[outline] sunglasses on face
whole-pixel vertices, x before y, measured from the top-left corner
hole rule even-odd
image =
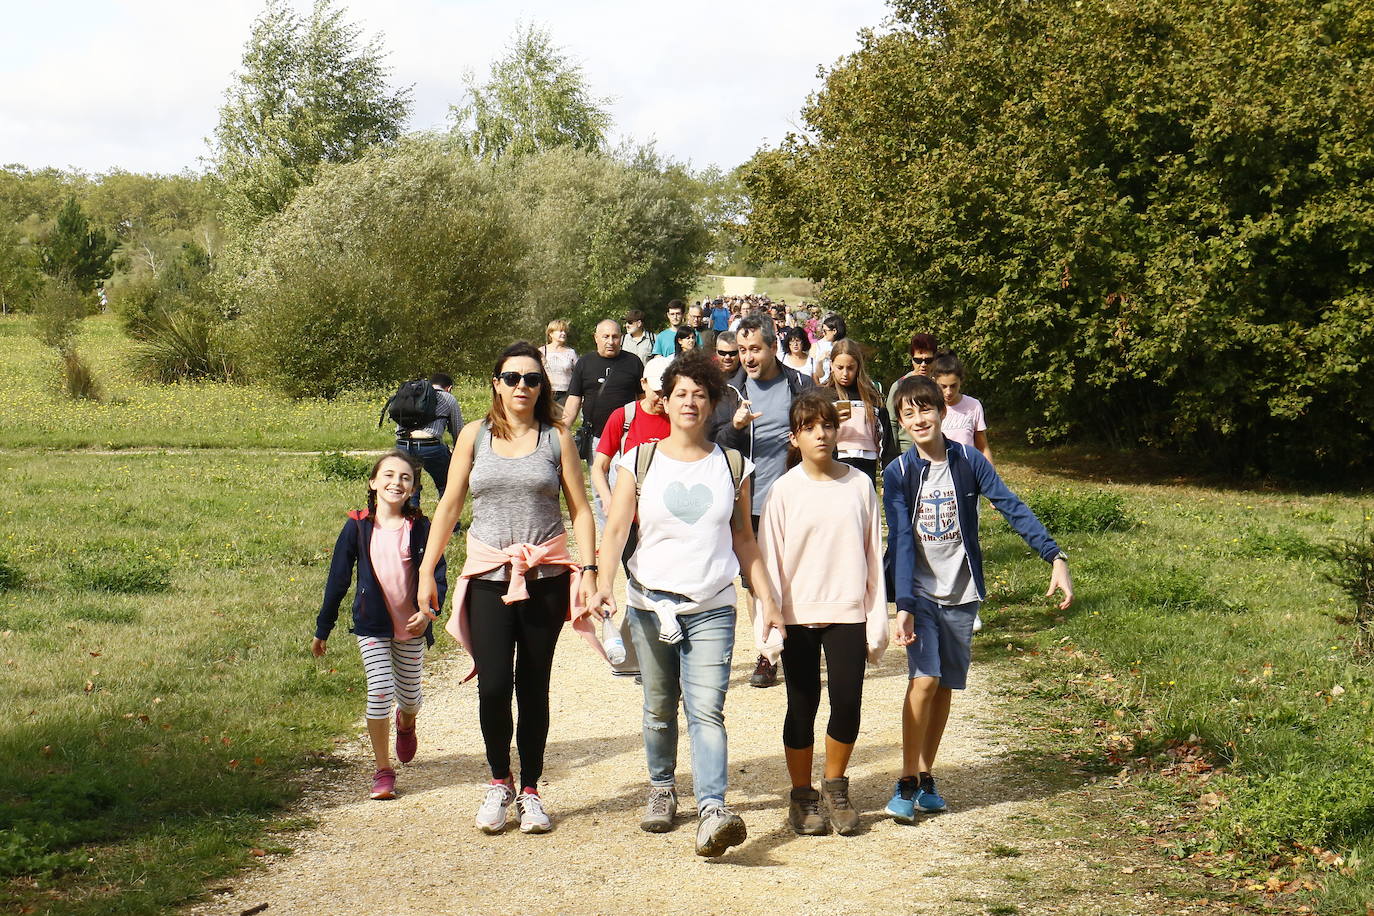
[[[934,362],[934,358],[924,358],[912,357],[912,363],[920,365],[928,365]]]
[[[719,357],[726,358],[737,358],[739,351],[737,350],[723,350],[717,349],[715,354]]]
[[[497,377],[508,387],[515,388],[522,380],[527,388],[537,388],[541,386],[543,379],[542,373],[532,372],[522,374],[514,371],[501,372]]]

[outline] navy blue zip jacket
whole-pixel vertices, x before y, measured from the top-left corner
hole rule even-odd
[[[351,585],[355,565],[358,586],[352,609],[353,621],[349,631],[357,635],[392,638],[395,631],[381,588],[377,582],[371,565],[369,548],[374,526],[373,519],[365,509],[350,512],[334,547],[322,605],[317,618],[315,633],[316,638],[327,640],[337,620],[341,604]],[[413,567],[417,574],[424,556],[430,525],[428,518],[418,518],[413,521],[410,546]],[[445,558],[440,558],[435,571],[439,604],[442,609],[447,590]],[[432,620],[423,633],[428,646],[434,643]]]
[[[989,461],[977,450],[946,438],[946,456],[953,483],[964,552],[980,602],[986,598],[981,551],[978,538],[978,495],[985,496],[1029,546],[1047,562],[1053,562],[1061,549],[1034,514],[1003,482]],[[899,611],[916,612],[916,546],[912,524],[919,493],[930,466],[914,446],[887,466],[883,473],[885,510],[888,526],[888,547],[885,559],[889,576],[889,596],[894,598]]]
[[[740,431],[733,426],[733,416],[739,406],[742,393],[747,390],[748,376],[742,365],[727,381],[728,389],[708,421],[708,438],[726,448],[734,448],[747,457],[752,457],[753,437],[753,424]],[[800,394],[815,387],[813,379],[785,365],[779,359],[778,366],[787,383],[791,399],[795,400]]]

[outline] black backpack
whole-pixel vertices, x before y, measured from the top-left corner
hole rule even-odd
[[[384,406],[378,421],[379,429],[388,414],[401,431],[412,431],[426,426],[437,418],[438,399],[436,388],[426,379],[415,379],[401,384]]]

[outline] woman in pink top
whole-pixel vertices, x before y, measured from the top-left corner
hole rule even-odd
[[[430,526],[417,505],[410,502],[418,480],[418,467],[408,453],[394,449],[376,461],[368,478],[367,510],[350,512],[335,545],[311,649],[316,658],[322,656],[356,569],[357,585],[351,627],[361,651],[367,683],[366,723],[376,763],[370,795],[374,799],[394,798],[396,775],[390,760],[390,717],[394,700],[396,707],[396,758],[407,764],[417,752],[416,718],[421,702],[421,672],[426,645],[433,643],[431,615],[421,611],[417,602],[418,566],[424,554]],[[436,611],[443,601],[445,586],[443,557],[434,566],[436,586],[433,605]]]
[[[786,632],[781,653],[788,701],[783,730],[784,750],[791,783],[789,821],[797,834],[851,833],[858,827],[858,815],[849,798],[847,767],[858,733],[865,661],[878,662],[889,640],[878,501],[873,487],[861,472],[832,458],[841,424],[834,404],[815,391],[796,398],[790,410],[790,441],[801,462],[775,482],[764,505],[760,523],[760,547],[771,581],[777,584]],[[814,722],[820,703],[822,651],[826,661],[830,714],[826,730],[824,776],[820,793],[813,786]]]
[[[828,381],[818,392],[835,403],[840,424],[837,433],[838,456],[841,461],[861,471],[876,485],[876,474],[887,437],[888,417],[882,396],[866,372],[861,345],[852,340],[842,339],[834,343],[830,358],[830,375]]]

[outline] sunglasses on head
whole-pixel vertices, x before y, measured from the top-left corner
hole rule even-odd
[[[716,349],[716,356],[727,358],[733,358],[738,357],[739,350],[724,350]]]
[[[911,361],[916,364],[923,365],[927,365],[934,362],[934,357],[927,358],[917,357],[913,356]]]
[[[531,372],[522,374],[514,371],[501,372],[497,377],[508,387],[515,388],[522,380],[527,388],[535,388],[540,387],[543,381],[543,375],[538,372]]]

